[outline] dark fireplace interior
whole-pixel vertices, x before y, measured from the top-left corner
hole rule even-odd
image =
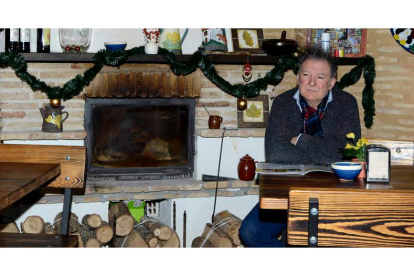
[[[87,171],[88,177],[111,176],[119,180],[148,180],[155,179],[188,178],[193,176],[194,168],[194,99],[169,98],[141,99],[100,99],[86,98],[86,109],[85,124],[88,134],[86,141],[88,154]]]

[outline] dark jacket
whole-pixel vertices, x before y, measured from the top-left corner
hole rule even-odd
[[[356,137],[356,142],[361,136],[361,130],[358,106],[356,98],[347,92],[339,90],[335,88],[332,91],[332,100],[327,106],[324,117],[322,120],[322,126],[324,138],[302,134],[296,146],[290,143],[291,138],[300,134],[303,126],[303,119],[299,108],[293,96],[297,92],[298,88],[294,88],[276,97],[273,102],[267,125],[265,137],[265,153],[266,161],[272,163],[286,163],[291,164],[314,163],[322,163],[329,164],[333,162],[341,160],[341,155],[338,150],[345,147],[347,141],[346,134],[353,132]]]

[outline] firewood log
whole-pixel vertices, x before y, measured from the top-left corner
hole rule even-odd
[[[85,227],[84,226],[80,226],[78,230],[82,241],[83,247],[92,247],[94,248],[101,247],[101,243],[99,241],[95,236],[94,233]]]
[[[222,224],[219,222],[223,222],[224,223],[220,226],[219,226],[221,230],[222,230],[229,235],[228,236],[232,239],[233,244],[237,246],[241,244],[240,238],[239,235],[239,229],[241,225],[242,220],[229,212],[225,210],[221,212],[216,214],[214,218],[214,223],[217,225]]]
[[[170,238],[167,240],[166,241],[162,240],[159,241],[160,247],[171,248],[176,248],[180,247],[180,241],[178,236],[174,230]]]
[[[200,248],[201,246],[205,240],[205,238],[201,236],[197,236],[192,242],[191,247],[194,248]],[[207,239],[203,246],[203,248],[210,248],[214,247],[212,243],[208,240]]]
[[[68,233],[73,233],[79,230],[80,225],[78,221],[78,216],[74,213],[71,212],[70,214],[69,227]],[[57,233],[61,233],[62,217],[62,212],[59,212],[56,216],[54,220],[54,228],[56,232]]]
[[[80,234],[78,230],[77,232],[71,234],[78,236],[78,247],[84,247],[82,239]]]
[[[152,248],[157,246],[159,242],[155,235],[154,235],[149,231],[147,227],[146,228],[143,224],[139,224],[135,229],[143,239],[149,247],[153,247]]]
[[[100,215],[96,214],[86,214],[82,219],[81,223],[90,230],[92,230],[97,228],[101,226],[102,222]]]
[[[17,225],[14,221],[10,221],[12,222],[4,223],[0,224],[0,233],[20,233],[20,231]]]
[[[109,219],[108,217],[109,224],[114,230],[115,228],[115,234],[118,236],[125,236],[131,233],[132,230],[134,226],[134,221],[135,221],[130,212],[127,206],[124,202],[120,202],[110,207],[109,212]]]
[[[25,220],[25,221],[21,223],[22,234],[23,233],[34,233],[38,234],[43,233],[44,227],[44,220],[39,216],[28,216]]]
[[[105,245],[111,241],[113,237],[114,233],[114,232],[111,226],[105,221],[101,221],[101,226],[93,230],[95,237],[104,245]]]
[[[215,228],[208,238],[208,240],[212,243],[214,247],[224,247],[228,248],[233,247],[233,245],[230,237],[223,231],[219,228]],[[210,231],[213,227],[213,225],[209,223],[207,223],[203,232],[202,237],[206,238]]]
[[[136,248],[147,248],[148,246],[147,244],[137,231],[134,228],[127,236],[121,237],[116,237],[116,247]]]
[[[53,226],[50,222],[46,222],[44,225],[44,228],[43,233],[48,234],[56,234],[55,230],[54,230]]]
[[[160,240],[166,241],[170,239],[173,233],[173,230],[168,226],[157,219],[156,218],[152,218],[145,216],[144,216],[140,218],[140,222],[144,222],[145,228],[146,226],[149,230],[151,232]]]

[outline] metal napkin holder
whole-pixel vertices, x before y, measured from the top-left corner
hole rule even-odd
[[[376,144],[373,144],[366,146],[367,165],[366,170],[366,182],[380,182],[389,183],[390,179],[391,157],[391,153],[390,149],[382,145]]]

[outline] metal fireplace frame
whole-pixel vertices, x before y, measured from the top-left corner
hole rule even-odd
[[[87,149],[87,168],[86,172],[88,180],[111,180],[120,181],[153,180],[174,179],[189,178],[193,177],[194,172],[195,140],[195,98],[150,98],[120,99],[86,98],[85,103],[85,128],[87,131],[87,136],[85,140],[85,145]],[[165,167],[155,168],[119,168],[113,169],[92,167],[92,155],[94,138],[92,117],[94,107],[104,105],[120,105],[141,107],[174,105],[175,106],[187,106],[189,111],[188,122],[188,132],[186,136],[187,142],[187,157],[188,163],[184,166]]]

